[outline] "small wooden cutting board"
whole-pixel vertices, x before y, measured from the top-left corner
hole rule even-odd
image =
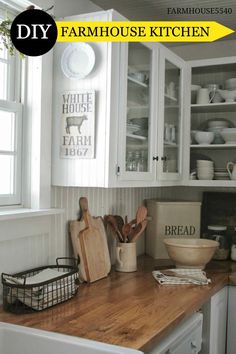
[[[77,258],[78,254],[80,258],[80,278],[88,282],[93,282],[99,279],[106,277],[110,271],[111,267],[110,257],[108,247],[106,234],[102,219],[101,217],[93,218],[88,211],[88,204],[86,198],[80,198],[80,206],[82,210],[82,217],[81,221],[72,221],[70,224],[70,230],[74,253]]]

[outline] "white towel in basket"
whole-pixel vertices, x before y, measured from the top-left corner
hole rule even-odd
[[[48,268],[32,276],[25,279],[11,276],[5,276],[5,278],[9,283],[19,285],[30,285],[39,284],[46,281],[53,281],[50,283],[45,285],[32,287],[31,289],[24,288],[13,288],[10,296],[8,296],[8,302],[13,303],[17,299],[36,310],[41,310],[45,308],[49,307],[64,300],[71,298],[75,292],[77,288],[74,277],[67,277],[57,280],[57,278],[69,273],[56,270]]]

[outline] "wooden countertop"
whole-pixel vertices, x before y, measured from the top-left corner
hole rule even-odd
[[[77,296],[67,302],[41,312],[30,314],[21,315],[9,314],[0,309],[0,321],[6,322],[82,337],[99,341],[147,351],[159,340],[172,330],[179,322],[197,310],[214,294],[227,284],[229,280],[229,274],[232,270],[231,262],[213,262],[207,270],[207,274],[212,280],[212,284],[205,286],[188,285],[174,286],[160,286],[152,276],[151,272],[158,263],[159,268],[166,267],[170,262],[161,262],[146,256],[139,258],[139,271],[132,273],[126,273],[112,272],[110,276],[93,284],[84,284],[80,286]],[[236,275],[234,279],[236,285]]]

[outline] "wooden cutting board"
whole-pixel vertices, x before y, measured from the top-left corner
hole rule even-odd
[[[101,217],[93,218],[88,211],[88,204],[86,198],[80,198],[80,205],[82,212],[82,219],[79,221],[74,221],[70,222],[70,230],[73,248],[75,256],[80,256],[80,278],[88,282],[92,282],[107,276],[110,271],[111,267],[110,257],[108,247],[106,234],[102,219]]]

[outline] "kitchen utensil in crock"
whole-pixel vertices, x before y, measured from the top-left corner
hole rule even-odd
[[[120,232],[121,234],[122,232],[122,228],[124,224],[124,222],[123,218],[119,215],[114,215],[114,217],[116,221],[118,228]]]
[[[135,242],[144,231],[147,225],[147,220],[143,220],[141,223],[142,226],[139,232],[137,232],[130,242],[133,242],[131,243]]]
[[[123,241],[123,236],[118,227],[118,225],[116,219],[113,215],[107,215],[106,218],[107,222],[112,226],[112,229],[114,232],[118,237],[118,241],[121,242]]]
[[[136,223],[138,224],[142,222],[142,221],[146,219],[147,215],[147,208],[145,206],[142,206],[138,207],[138,209],[136,215]]]
[[[125,223],[122,228],[122,231],[124,242],[128,241],[127,240],[127,238],[130,233],[132,229],[132,225],[131,227],[130,223]]]

